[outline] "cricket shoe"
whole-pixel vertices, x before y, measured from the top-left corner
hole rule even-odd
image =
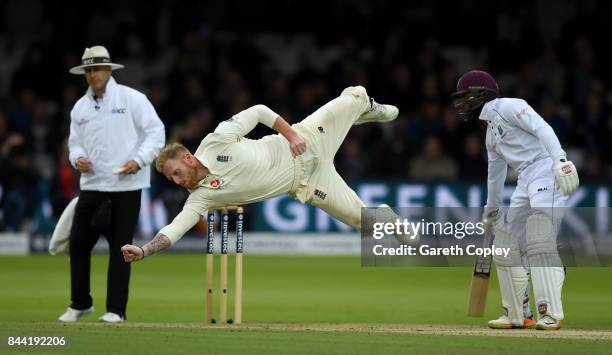
[[[392,105],[382,104],[375,102],[373,98],[370,98],[370,105],[369,109],[364,112],[357,120],[353,125],[358,125],[371,122],[386,122],[391,121],[396,119],[399,113],[398,108]]]
[[[562,321],[558,321],[548,315],[545,315],[537,321],[536,325],[536,329],[539,330],[558,330],[560,329],[562,325]]]
[[[534,327],[536,325],[536,321],[532,318],[524,318],[522,327],[511,322],[507,315],[502,315],[497,319],[488,321],[489,328],[496,329],[525,329]]]
[[[99,318],[100,323],[101,322],[108,323],[120,323],[125,321],[124,317],[112,312],[108,312]]]
[[[84,310],[79,310],[69,307],[68,308],[65,313],[61,315],[58,319],[61,322],[75,322],[82,317],[91,313],[94,312],[94,307],[92,306]]]

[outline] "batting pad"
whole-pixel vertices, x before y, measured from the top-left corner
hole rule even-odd
[[[512,231],[506,227],[502,222],[494,226],[494,236],[495,234],[494,242],[495,246],[501,248],[509,248],[509,252],[507,257],[500,255],[494,255],[493,259],[497,266],[505,266],[509,267],[522,266],[522,259],[520,253],[518,241],[518,237],[512,233]]]
[[[496,227],[494,243],[499,247],[510,247],[510,252],[508,257],[499,256],[495,255],[493,259],[496,265],[503,307],[507,310],[508,316],[511,322],[517,326],[522,326],[524,318],[523,301],[528,284],[528,276],[526,271],[522,264],[517,237],[504,227]]]
[[[548,267],[552,266],[561,267],[563,266],[557,250],[556,241],[556,229],[553,225],[552,220],[546,215],[542,213],[537,213],[527,218],[526,225],[526,251],[530,266],[535,267],[539,266]]]
[[[517,326],[522,326],[524,318],[523,304],[523,300],[528,282],[528,277],[525,269],[521,266],[510,267],[497,265],[496,266],[502,299],[503,306],[507,311],[510,321]]]
[[[539,317],[546,315],[550,316],[556,320],[562,320],[564,316],[561,298],[561,293],[565,275],[559,255],[556,248],[556,234],[551,220],[546,215],[536,214],[529,217],[526,222],[527,244],[527,253],[530,266],[535,299],[537,306]]]

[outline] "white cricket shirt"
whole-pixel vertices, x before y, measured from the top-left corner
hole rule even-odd
[[[205,137],[194,155],[210,172],[208,176],[199,182],[197,187],[191,191],[182,211],[174,219],[171,224],[161,229],[159,233],[165,235],[174,243],[196,224],[207,209],[233,205],[243,205],[294,192],[304,185],[299,177],[304,177],[302,161],[304,156],[293,159],[287,139],[278,134],[269,135],[257,140],[243,138],[260,122],[269,127],[273,126],[278,115],[264,105],[256,105],[241,112],[220,124],[214,131]],[[299,124],[292,127],[300,132]],[[299,192],[292,195],[299,199]],[[303,155],[308,156],[312,153],[308,152]]]
[[[487,206],[500,206],[502,192],[508,165],[520,174],[523,170],[534,162],[543,159],[552,158],[555,163],[566,158],[566,153],[562,148],[553,130],[543,118],[524,100],[513,98],[498,98],[485,104],[478,119],[487,121],[486,144],[488,156],[488,191]]]

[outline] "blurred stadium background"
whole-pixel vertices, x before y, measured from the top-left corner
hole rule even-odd
[[[79,62],[84,47],[98,44],[107,46],[114,60],[127,68],[113,73],[119,82],[145,92],[165,124],[168,141],[181,141],[193,151],[207,132],[236,112],[258,103],[266,104],[291,122],[297,122],[349,85],[365,85],[374,98],[400,107],[400,118],[392,124],[359,126],[352,129],[336,158],[336,167],[367,203],[387,203],[398,206],[420,205],[433,206],[459,205],[479,206],[485,198],[486,161],[483,128],[478,122],[460,123],[448,105],[459,74],[474,67],[490,70],[499,81],[503,95],[525,98],[551,125],[579,170],[583,191],[572,201],[573,205],[609,207],[612,172],[612,102],[610,58],[606,28],[611,4],[606,1],[409,1],[255,1],[176,2],[161,0],[146,3],[110,0],[103,2],[45,2],[38,0],[6,0],[0,6],[0,232],[48,238],[65,205],[79,193],[78,174],[68,163],[66,143],[70,109],[86,89],[84,78],[68,74],[68,69]],[[247,232],[345,232],[349,230],[312,209],[284,198],[248,207]],[[144,193],[138,237],[148,239],[180,210],[186,194],[154,172],[151,189]],[[271,132],[260,126],[250,135],[255,138]],[[45,250],[43,241],[31,248]]]
[[[570,267],[564,289],[565,329],[554,334],[531,331],[504,333],[487,331],[483,321],[499,316],[500,295],[496,286],[491,287],[485,319],[464,316],[472,267],[361,268],[359,235],[320,212],[284,197],[246,207],[244,327],[204,328],[204,222],[171,249],[193,254],[164,253],[132,267],[129,322],[119,327],[100,327],[95,314],[73,326],[55,322],[70,296],[68,258],[44,255],[51,232],[66,204],[79,193],[78,174],[67,161],[69,111],[86,90],[84,78],[67,73],[79,61],[85,46],[106,45],[115,61],[127,67],[113,74],[119,82],[145,92],[166,125],[167,141],[183,141],[192,151],[216,124],[253,104],[264,103],[292,123],[297,122],[349,85],[364,85],[375,99],[400,107],[400,118],[391,124],[354,126],[336,158],[336,167],[368,205],[481,207],[485,199],[486,161],[481,124],[458,122],[448,103],[460,73],[477,67],[491,71],[498,80],[504,96],[523,97],[550,123],[580,172],[581,186],[568,202],[571,206],[610,207],[612,187],[612,75],[608,33],[612,2],[602,0],[398,1],[383,0],[271,1],[74,1],[0,0],[0,255],[0,266],[0,353],[6,336],[66,334],[71,346],[55,350],[78,354],[145,352],[152,354],[221,353],[225,354],[400,353],[505,353],[528,346],[532,352],[561,354],[610,353],[612,320],[610,267]],[[187,194],[154,172],[151,189],[144,191],[136,245],[148,240],[179,211]],[[93,255],[92,292],[98,313],[104,311],[107,256]],[[261,125],[249,136],[255,138],[272,132]],[[510,175],[504,198],[510,197],[516,176]],[[97,250],[107,247],[102,237]],[[603,223],[608,236],[610,223]]]

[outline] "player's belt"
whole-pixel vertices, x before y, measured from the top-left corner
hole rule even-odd
[[[525,172],[529,169],[537,165],[536,163],[537,163],[546,159],[550,158],[549,156],[545,155],[543,156],[539,156],[532,160],[528,162],[527,163],[518,173],[519,173],[519,177]]]
[[[309,178],[314,170],[316,166],[316,159],[312,159],[305,162],[302,156],[298,156],[293,159],[294,165],[294,179],[290,190],[288,195],[294,198],[303,203],[305,203],[308,199],[308,182]]]

